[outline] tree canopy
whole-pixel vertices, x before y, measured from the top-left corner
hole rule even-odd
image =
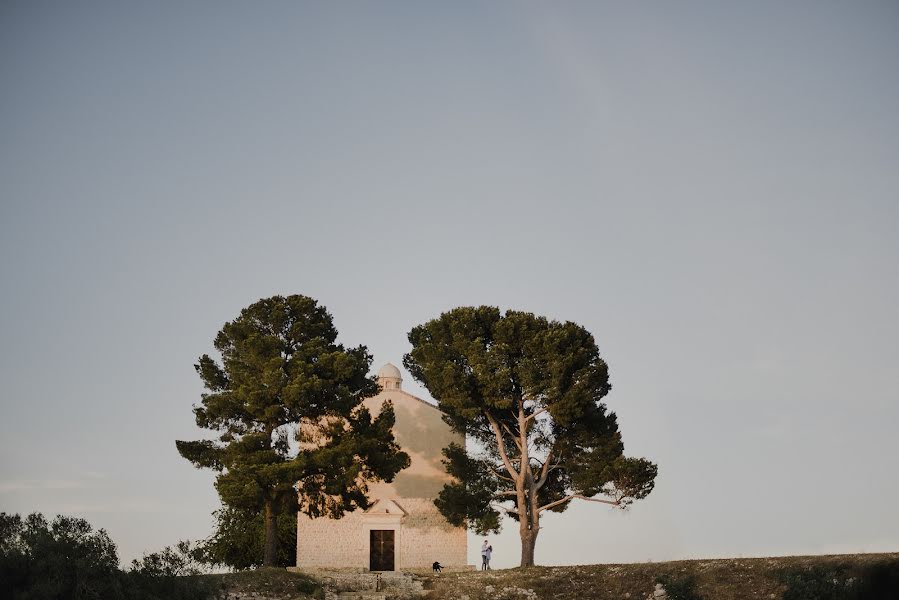
[[[263,512],[266,532],[263,565],[274,566],[277,559],[277,515],[282,512],[300,510],[313,517],[341,517],[345,511],[368,507],[367,481],[390,480],[410,462],[408,456],[397,447],[392,434],[394,412],[388,402],[374,419],[361,402],[379,391],[376,381],[368,375],[372,360],[364,345],[349,349],[336,342],[337,334],[331,315],[311,297],[295,295],[262,299],[242,310],[237,318],[225,324],[213,342],[221,357],[221,364],[205,353],[195,366],[207,391],[194,409],[197,426],[217,432],[218,440],[176,441],[178,451],[197,467],[217,470],[216,488],[223,503],[236,509]]]
[[[474,442],[467,450],[457,445],[444,450],[447,471],[457,479],[444,487],[435,503],[452,525],[466,524],[478,532],[499,531],[502,512],[518,521],[522,545],[521,566],[534,565],[534,549],[540,526],[540,515],[548,510],[562,513],[574,499],[583,499],[624,508],[652,492],[658,467],[647,459],[626,457],[615,414],[607,410],[603,400],[610,390],[608,369],[590,332],[575,323],[554,321],[528,313],[483,306],[457,308],[412,329],[408,336],[413,349],[404,358],[405,367],[436,398],[448,424]]]
[[[129,571],[120,570],[116,546],[104,529],[95,530],[85,519],[59,515],[50,523],[41,513],[33,513],[23,519],[19,514],[0,513],[0,600],[86,599],[121,600],[200,600],[217,596],[215,587],[195,576],[201,572],[201,566],[193,558],[190,543],[184,542],[144,556],[139,560],[133,560]]]

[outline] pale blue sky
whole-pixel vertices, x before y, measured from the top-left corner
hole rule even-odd
[[[541,564],[899,549],[899,391],[899,110],[899,8],[894,2],[492,3],[234,3],[6,2],[0,10],[0,510],[79,514],[111,532],[124,560],[182,539],[206,536],[217,502],[210,473],[195,470],[175,453],[174,440],[200,437],[190,410],[202,390],[192,366],[223,324],[253,300],[276,293],[313,295],[332,311],[343,342],[368,344],[377,364],[401,361],[409,328],[457,305],[490,304],[576,321],[593,331],[611,368],[610,408],[618,412],[628,454],[649,456],[661,465],[657,489],[625,515],[591,503],[547,519],[536,550]],[[513,526],[495,540],[497,566],[517,564],[518,540]]]

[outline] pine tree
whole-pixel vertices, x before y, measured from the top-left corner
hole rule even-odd
[[[225,324],[213,342],[221,357],[221,365],[205,353],[195,366],[207,391],[194,409],[197,426],[217,432],[218,440],[176,441],[178,452],[199,468],[218,470],[215,486],[223,503],[236,509],[262,512],[265,525],[264,566],[275,566],[278,546],[276,516],[283,512],[300,510],[312,517],[340,517],[347,511],[369,506],[366,481],[391,480],[410,460],[393,441],[394,412],[388,402],[374,419],[361,401],[378,393],[377,383],[367,375],[372,361],[364,345],[349,349],[336,343],[337,333],[330,314],[312,298],[296,295],[263,299],[242,310],[237,319]]]
[[[503,315],[496,307],[459,307],[411,330],[408,336],[413,348],[403,361],[408,371],[430,391],[451,426],[474,442],[467,450],[457,445],[444,450],[446,469],[457,481],[444,486],[435,504],[452,525],[468,525],[480,534],[499,530],[501,511],[518,521],[521,540],[521,566],[532,566],[542,512],[563,512],[575,498],[625,507],[651,493],[658,467],[644,458],[626,458],[615,414],[608,411],[602,401],[611,389],[607,367],[590,332],[575,323],[551,321],[527,312],[508,311]]]

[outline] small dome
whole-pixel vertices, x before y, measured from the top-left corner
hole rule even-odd
[[[377,377],[378,382],[383,389],[401,389],[401,385],[402,379],[401,374],[398,368],[389,362],[379,369]]]
[[[378,377],[397,378],[402,379],[401,374],[398,368],[391,363],[387,362],[378,372]]]

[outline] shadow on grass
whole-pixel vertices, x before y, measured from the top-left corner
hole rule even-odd
[[[883,600],[887,598],[899,598],[899,560],[889,560],[865,566],[860,568],[850,563],[842,563],[824,566],[816,565],[804,568],[795,568],[786,570],[781,573],[781,579],[787,588],[784,593],[782,600]]]

